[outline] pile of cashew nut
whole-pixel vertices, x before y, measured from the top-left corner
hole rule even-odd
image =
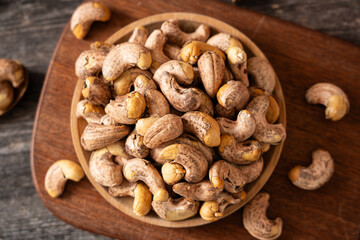
[[[113,197],[130,196],[134,198],[133,209],[135,214],[143,216],[153,209],[160,218],[171,221],[177,221],[189,218],[199,213],[202,218],[208,221],[215,221],[222,217],[227,206],[244,201],[246,197],[245,186],[260,177],[264,164],[262,153],[268,150],[271,145],[276,145],[284,141],[286,134],[283,124],[277,123],[280,112],[278,103],[273,93],[276,80],[274,71],[266,59],[255,57],[248,58],[240,41],[227,33],[220,33],[210,36],[210,28],[202,23],[191,33],[186,33],[181,30],[177,20],[171,19],[163,23],[160,28],[149,33],[143,25],[135,28],[128,41],[115,45],[99,42],[92,43],[89,49],[81,53],[76,62],[75,71],[78,78],[84,82],[82,93],[83,99],[77,104],[77,117],[85,119],[88,123],[81,136],[81,144],[84,149],[92,152],[89,162],[89,169],[95,181],[106,188]]]

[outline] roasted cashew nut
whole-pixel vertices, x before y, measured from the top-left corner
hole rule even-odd
[[[160,218],[170,221],[179,221],[187,219],[197,214],[197,213],[199,209],[200,203],[196,201],[192,201],[188,199],[184,198],[180,198],[176,199],[169,198],[167,201],[163,202],[157,202],[153,201],[152,206],[154,210]]]
[[[155,72],[162,64],[170,60],[164,53],[163,50],[164,45],[166,41],[166,38],[162,31],[157,29],[152,32],[148,38],[145,44],[145,47],[151,51],[152,58],[152,62],[151,69],[150,67],[151,72]]]
[[[121,185],[112,187],[109,187],[108,191],[110,195],[114,197],[118,197],[129,196],[134,197],[133,206],[133,210],[135,214],[139,216],[143,216],[147,214],[151,209],[152,195],[148,188],[144,183],[140,182],[135,182],[131,183],[125,180],[124,180]]]
[[[81,144],[85,150],[91,151],[102,148],[121,139],[129,134],[130,130],[129,126],[122,125],[118,126],[112,125],[102,125],[98,124],[90,123],[85,128],[83,133],[81,137]]]
[[[313,160],[311,165],[307,167],[297,166],[291,169],[288,174],[289,178],[294,185],[302,189],[309,190],[314,190],[319,188],[329,181],[332,176],[334,172],[334,161],[331,156],[326,150],[318,149],[312,152],[312,158]]]
[[[278,144],[286,138],[286,132],[282,124],[269,124],[266,119],[266,114],[268,110],[269,105],[269,101],[267,96],[257,96],[248,104],[247,109],[249,111],[253,114],[256,122],[256,129],[253,135],[254,138],[261,143],[268,143],[274,145]]]
[[[94,123],[99,124],[101,123],[101,119],[105,114],[104,109],[102,106],[98,106],[93,104],[88,100],[85,99],[78,102],[77,106],[76,115],[79,118],[83,118],[89,123]]]
[[[235,108],[239,111],[244,108],[248,102],[250,98],[250,96],[249,92],[247,88],[242,82],[238,81],[230,80],[232,81],[229,81],[220,88],[217,93],[217,99],[219,104],[226,108]]]
[[[172,60],[181,60],[180,55],[180,47],[177,46],[173,44],[167,43],[164,44],[163,50],[164,54]]]
[[[0,115],[2,111],[7,109],[10,106],[14,99],[14,90],[11,85],[10,82],[6,81],[0,81]]]
[[[139,44],[126,42],[115,46],[108,54],[105,59],[103,63],[102,73],[105,79],[109,81],[112,81],[116,79],[126,70],[132,67],[137,67],[143,70],[147,69],[151,66],[152,60],[151,54],[150,50]]]
[[[229,162],[236,164],[248,164],[252,163],[260,158],[262,152],[260,144],[254,140],[250,140],[242,142],[237,141],[234,136],[229,134],[221,135],[221,142],[218,148],[221,157]]]
[[[145,46],[146,41],[148,37],[148,32],[146,28],[142,26],[137,26],[134,30],[128,41],[128,42],[140,44],[140,45]]]
[[[0,59],[0,82],[5,81],[10,81],[13,87],[13,88],[17,88],[24,82],[25,76],[25,72],[24,67],[21,62],[15,60],[5,59]]]
[[[226,108],[218,103],[217,103],[215,107],[215,114],[220,117],[223,117],[229,119],[233,119],[235,115],[236,111],[235,108]]]
[[[109,51],[108,49],[100,48],[96,49],[90,49],[82,52],[77,59],[75,65],[75,71],[76,75],[80,80],[84,80],[88,77],[94,76],[98,76],[102,69],[103,63],[105,58]]]
[[[179,46],[183,46],[186,42],[194,40],[205,42],[209,37],[210,35],[210,28],[206,25],[202,24],[198,26],[196,30],[192,33],[186,33],[181,30],[178,25],[178,20],[174,19],[172,19],[165,21],[161,26],[161,30],[166,36],[169,40],[171,42]]]
[[[134,83],[134,90],[139,92],[143,94],[148,90],[156,90],[157,88],[156,84],[155,83],[149,76],[143,75],[139,75],[135,78]]]
[[[109,101],[111,97],[111,92],[109,86],[104,83],[104,81],[99,78],[95,77],[87,77],[85,81],[84,82],[84,86],[82,90],[82,94],[84,98],[89,100],[92,103],[96,105],[106,105]]]
[[[208,163],[206,159],[202,153],[194,147],[190,145],[186,144],[175,144],[167,146],[163,149],[162,153],[162,157],[164,161],[166,161],[161,170],[164,181],[169,185],[173,185],[179,181],[183,178],[188,182],[193,183],[201,181],[205,177],[207,173],[208,167]]]
[[[162,75],[166,72],[167,72],[173,76],[179,84],[184,85],[189,85],[193,82],[194,78],[194,71],[193,67],[189,64],[182,61],[175,60],[171,60],[161,65],[154,74],[153,78],[155,82],[159,85],[161,80],[160,79]]]
[[[223,188],[227,191],[231,193],[238,193],[246,184],[256,180],[260,175],[262,171],[263,167],[263,160],[261,156],[260,159],[249,165],[240,166],[221,160],[214,163],[210,168],[209,173],[209,177],[210,181],[214,186],[216,188],[223,189]]]
[[[121,74],[117,79],[113,81],[114,90],[116,94],[116,95],[120,96],[121,95],[125,95],[131,91],[131,87],[134,85],[134,81],[135,81],[137,77],[142,75],[148,77],[149,79],[152,75],[149,71],[140,69],[138,68],[130,68]]]
[[[276,122],[278,119],[280,115],[280,108],[278,103],[274,96],[270,93],[259,88],[255,87],[249,87],[250,96],[253,98],[259,96],[265,95],[268,96],[269,103],[269,107],[266,113],[266,118],[267,122],[272,124]]]
[[[221,218],[227,206],[231,204],[237,204],[244,200],[246,198],[246,194],[245,191],[241,191],[241,192],[237,194],[239,196],[236,196],[226,192],[222,192],[218,195],[216,199],[204,202],[200,209],[199,213],[202,218],[207,221],[215,221]]]
[[[47,171],[45,178],[45,188],[47,192],[50,196],[54,198],[60,196],[64,191],[67,180],[70,180],[78,182],[84,177],[84,173],[80,165],[72,161],[68,160],[58,160],[50,166],[50,167]]]
[[[252,85],[256,86],[262,89],[271,93],[272,93],[275,87],[276,81],[276,75],[272,67],[269,62],[265,59],[260,57],[253,57],[248,59],[247,66],[247,71],[249,75],[251,75],[253,83]]]
[[[243,213],[243,223],[245,228],[249,233],[252,236],[257,239],[264,240],[270,240],[277,239],[281,235],[282,231],[282,218],[277,218],[274,220],[269,220],[266,215],[266,211],[269,205],[269,201],[270,195],[267,193],[260,193],[252,199],[245,207]]]
[[[209,180],[203,180],[203,181],[196,183],[192,183],[184,182],[176,183],[172,188],[175,193],[181,196],[192,200],[199,201],[209,201],[216,200],[221,192],[223,191],[221,190],[213,187],[212,183],[209,182]]]
[[[79,39],[83,39],[87,34],[90,28],[92,23],[95,21],[100,21],[104,22],[109,20],[111,15],[110,11],[104,4],[96,2],[88,2],[80,5],[74,12],[71,19],[70,26],[73,33],[75,37]]]
[[[221,135],[222,134],[229,134],[233,135],[236,139],[236,140],[240,142],[245,140],[251,137],[253,134],[256,128],[256,124],[255,119],[252,113],[247,110],[242,110],[238,113],[237,120],[233,121],[227,118],[221,117],[216,119],[217,122],[220,128]]]
[[[212,51],[216,52],[224,61],[226,58],[223,52],[217,48],[208,44],[204,42],[196,41],[191,41],[184,45],[180,51],[180,56],[183,61],[188,63],[192,65],[196,64],[198,60],[200,57],[200,55],[207,51]]]
[[[308,103],[313,104],[321,104],[326,106],[325,114],[325,118],[333,121],[337,121],[344,117],[349,111],[350,107],[349,99],[342,89],[333,84],[329,83],[317,83],[307,90],[305,97]]]
[[[202,112],[210,116],[213,116],[214,114],[214,108],[213,103],[211,99],[206,93],[199,89],[197,90],[200,92],[201,98],[202,99],[200,107],[196,110]]]
[[[134,130],[128,135],[125,144],[126,152],[131,155],[138,158],[144,158],[148,156],[149,154],[149,148],[147,148],[143,142],[144,137],[137,133],[136,130]]]

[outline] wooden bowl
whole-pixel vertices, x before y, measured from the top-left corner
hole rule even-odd
[[[102,186],[96,182],[94,180],[90,173],[88,162],[91,153],[82,148],[80,141],[81,136],[84,129],[87,124],[85,120],[76,118],[76,108],[77,104],[81,99],[81,91],[83,83],[79,80],[74,91],[71,110],[71,129],[73,142],[77,156],[89,180],[99,193],[111,204],[116,208],[126,214],[134,218],[144,222],[165,227],[173,227],[177,228],[186,227],[192,227],[206,224],[210,222],[204,220],[198,215],[192,218],[185,220],[176,222],[172,222],[161,219],[152,211],[147,216],[138,216],[133,213],[132,208],[133,199],[129,197],[117,198],[113,197],[108,193],[107,188]],[[151,16],[141,19],[124,27],[109,37],[106,41],[113,44],[117,43],[126,42],[134,29],[139,25],[145,26],[149,32],[159,28],[164,21],[173,18],[178,19],[181,27],[187,31],[191,32],[201,23],[207,24],[211,29],[211,35],[220,32],[225,32],[237,38],[242,42],[249,57],[256,56],[266,58],[260,49],[246,36],[238,30],[223,22],[210,17],[196,14],[186,13],[166,13]],[[246,200],[238,204],[227,207],[224,213],[224,217],[228,216],[242,207],[260,191],[269,178],[278,162],[283,147],[283,143],[271,147],[270,151],[264,154],[264,168],[262,173],[256,181],[246,186],[245,190],[247,194]],[[279,81],[277,80],[274,93],[279,103],[280,109],[280,115],[279,122],[286,126],[286,117],[284,97]]]

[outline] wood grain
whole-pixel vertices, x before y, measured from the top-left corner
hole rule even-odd
[[[359,210],[356,206],[360,199],[359,178],[359,162],[353,160],[359,158],[359,147],[355,140],[360,138],[358,129],[359,117],[359,82],[360,72],[356,60],[360,58],[360,49],[354,45],[259,14],[235,8],[215,2],[205,6],[194,0],[191,5],[181,4],[175,1],[145,3],[138,7],[129,3],[125,6],[121,1],[114,3],[105,0],[115,14],[109,24],[96,23],[86,41],[74,43],[74,38],[66,28],[47,77],[40,102],[33,140],[33,169],[39,169],[33,175],[41,197],[46,206],[60,218],[77,227],[110,236],[125,239],[140,239],[144,236],[153,239],[167,238],[171,235],[178,239],[193,238],[220,239],[232,239],[236,236],[251,239],[242,227],[240,211],[214,224],[188,229],[169,229],[143,224],[127,217],[106,203],[99,194],[93,191],[88,181],[84,180],[78,184],[70,183],[64,195],[58,199],[49,199],[43,188],[43,180],[47,167],[56,159],[63,158],[76,159],[74,151],[71,146],[69,120],[64,121],[64,115],[68,119],[72,92],[75,86],[73,64],[78,54],[87,47],[91,41],[105,39],[120,27],[125,25],[138,18],[159,12],[185,10],[215,16],[239,29],[252,38],[265,53],[273,65],[283,85],[288,112],[288,136],[282,157],[276,170],[265,188],[271,195],[271,207],[268,213],[270,217],[281,216],[285,223],[282,239],[337,239],[342,238],[355,239],[359,238]],[[322,147],[329,150],[336,161],[335,174],[329,183],[318,191],[308,192],[293,187],[287,178],[287,172],[294,164],[310,164],[310,152],[317,147]],[[318,81],[328,81],[337,84],[348,93],[352,107],[349,114],[343,120],[334,123],[324,119],[324,109],[319,106],[310,106],[305,103],[304,94],[307,88]],[[219,14],[219,9],[228,14]],[[341,59],[342,65],[334,60]]]

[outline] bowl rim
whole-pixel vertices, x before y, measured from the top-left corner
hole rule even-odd
[[[79,129],[79,122],[86,120],[76,118],[76,106],[81,98],[82,81],[78,79],[73,95],[70,116],[70,122],[72,139],[75,151],[79,161],[87,177],[91,183],[104,199],[110,203],[114,207],[129,216],[138,220],[146,223],[164,227],[180,228],[187,227],[193,227],[211,223],[202,219],[198,214],[189,219],[174,222],[162,219],[155,214],[143,216],[138,216],[129,208],[123,203],[132,201],[129,197],[117,198],[111,196],[106,189],[95,181],[90,173],[88,161],[85,156],[87,151],[81,147],[80,140],[82,132]],[[190,21],[198,23],[203,23],[209,26],[210,28],[219,32],[225,32],[238,38],[245,47],[254,55],[267,59],[263,52],[258,48],[256,44],[240,31],[228,24],[224,22],[208,16],[198,14],[182,12],[167,13],[152,15],[133,22],[123,27],[109,37],[105,42],[113,44],[117,42],[120,38],[125,36],[132,32],[134,28],[140,25],[147,26],[173,18],[183,21]],[[267,182],[274,170],[278,162],[284,145],[284,140],[280,144],[271,148],[268,158],[268,163],[264,168],[261,174],[257,180],[250,184],[251,188],[247,193],[246,199],[240,203],[228,206],[225,211],[222,219],[240,209],[258,193]],[[278,122],[283,124],[286,130],[286,112],[284,95],[277,75],[276,76],[276,85],[273,93],[278,101],[280,108],[280,116]]]

